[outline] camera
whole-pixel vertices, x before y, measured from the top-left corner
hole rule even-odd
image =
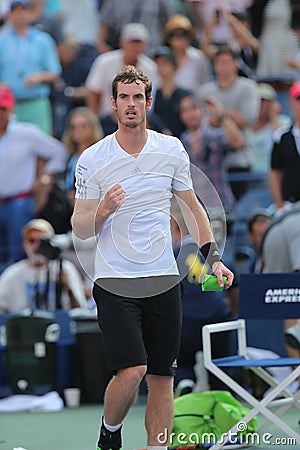
[[[35,252],[36,253],[41,255],[48,259],[48,260],[52,260],[59,259],[61,255],[61,251],[59,247],[56,246],[51,243],[50,239],[42,239],[40,243]]]

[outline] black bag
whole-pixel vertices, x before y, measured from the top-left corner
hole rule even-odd
[[[37,217],[42,218],[50,222],[54,229],[56,234],[60,234],[67,233],[71,228],[70,220],[72,215],[73,209],[67,197],[66,191],[60,187],[57,183],[54,183],[52,188],[49,193],[47,201],[42,210],[38,213]]]
[[[7,342],[6,353],[6,364],[8,376],[8,381],[13,393],[25,393],[36,394],[48,392],[56,388],[56,345],[59,335],[59,326],[55,323],[54,316],[47,314],[47,317],[39,316],[16,316],[8,317],[5,322]]]

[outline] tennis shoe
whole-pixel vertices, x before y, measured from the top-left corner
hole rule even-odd
[[[115,432],[111,432],[104,427],[103,420],[102,421],[102,427],[101,425],[100,435],[98,443],[97,450],[122,450],[122,441],[121,432],[122,426],[117,430]]]

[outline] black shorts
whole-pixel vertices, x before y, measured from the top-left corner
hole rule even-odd
[[[110,292],[102,287],[96,282],[94,286],[93,293],[97,306],[99,326],[101,330],[106,361],[109,371],[116,373],[119,369],[142,365],[147,365],[147,373],[155,375],[174,376],[180,347],[181,317],[181,300],[179,283],[166,291],[157,295],[144,298],[123,297]],[[151,279],[155,283],[155,276]]]

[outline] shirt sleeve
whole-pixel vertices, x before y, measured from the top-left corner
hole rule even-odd
[[[85,151],[80,157],[76,165],[75,172],[75,198],[84,200],[85,199],[100,199],[101,195],[101,191],[98,179],[97,178],[97,172],[93,169],[93,165],[90,156],[89,151]]]
[[[246,120],[249,126],[252,126],[255,122],[257,118],[259,110],[259,98],[257,92],[257,88],[252,80],[246,80],[249,82],[244,86],[243,91],[243,100],[240,104],[240,113],[242,117]]]
[[[17,263],[11,265],[3,271],[0,277],[0,313],[6,312],[10,312],[19,311],[23,310],[26,305],[26,298],[24,298],[24,293],[25,289],[23,289],[24,281],[22,278],[22,274],[24,277],[25,269],[20,273],[16,268]],[[18,279],[18,288],[16,292],[15,288],[16,282],[15,284],[16,279]],[[23,299],[20,301],[21,297]]]
[[[48,71],[58,75],[60,74],[62,69],[60,64],[56,45],[54,39],[47,33],[43,33],[42,45],[46,56],[43,61],[45,71]]]
[[[85,83],[88,89],[95,92],[99,94],[104,90],[104,84],[106,81],[106,76],[104,75],[106,72],[107,68],[105,63],[105,59],[102,57],[107,55],[99,55],[94,61],[92,64],[90,69]]]
[[[181,142],[176,138],[178,147],[177,161],[176,168],[172,184],[172,189],[179,191],[185,191],[193,189],[193,185],[191,176],[190,167],[190,160],[188,155]]]
[[[45,172],[51,174],[60,173],[64,171],[66,167],[68,155],[66,150],[63,144],[57,139],[44,133],[37,127],[31,125],[32,133],[32,148],[36,156],[40,157],[48,161],[45,166]]]
[[[300,254],[299,250],[300,246],[300,235],[297,231],[297,233],[295,233],[295,238],[288,243],[289,248],[289,252],[291,260],[291,264],[294,271],[300,271]]]

